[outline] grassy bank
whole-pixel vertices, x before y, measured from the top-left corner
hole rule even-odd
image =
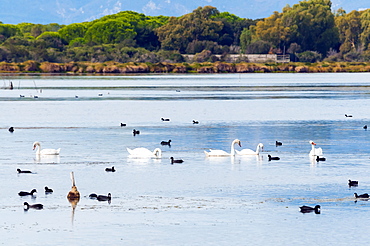
[[[92,74],[133,73],[271,73],[275,72],[310,73],[352,72],[370,72],[370,63],[360,62],[334,62],[330,63],[326,62],[318,63],[227,63],[223,62],[207,63],[135,63],[118,63],[114,62],[98,63],[83,62],[61,63],[52,63],[46,62],[40,63],[33,61],[29,61],[22,63],[0,63],[0,73],[55,73]]]

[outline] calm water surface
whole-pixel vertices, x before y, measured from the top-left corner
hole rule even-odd
[[[369,150],[370,132],[363,129],[363,125],[370,124],[370,76],[365,74],[257,74],[193,75],[99,76],[1,76],[3,87],[13,82],[14,90],[0,90],[0,137],[2,145],[0,156],[1,171],[0,224],[1,244],[6,245],[229,245],[346,245],[368,241],[370,201],[355,200],[353,194],[370,192]],[[206,158],[204,152],[211,148],[229,151],[231,142],[237,138],[241,140],[243,148],[256,149],[257,143],[263,143],[265,151],[258,156]],[[129,159],[126,148],[144,147],[152,150],[162,148],[162,159]],[[43,148],[61,148],[60,157],[37,158],[32,148],[33,141],[40,141]],[[75,173],[76,184],[82,196],[74,210],[66,198],[71,186],[70,171]],[[322,149],[327,160],[323,162],[312,162],[308,155],[311,148],[308,140],[312,140]],[[298,211],[300,206],[321,204],[321,214],[303,214]],[[111,204],[87,198],[90,193],[105,194],[112,193]],[[44,210],[23,211],[24,201],[44,204]],[[33,197],[20,198],[17,194],[20,190],[29,191],[35,188],[39,192]],[[183,159],[185,163],[170,165],[170,156]],[[359,187],[347,187],[348,179],[359,180]],[[33,174],[17,174],[16,168],[31,170]],[[46,195],[43,190],[44,186],[52,187],[55,193]],[[281,157],[279,161],[268,161],[267,154]],[[161,146],[160,142],[172,139],[171,147]],[[104,172],[105,168],[114,166],[117,171],[113,173]],[[132,136],[132,129],[140,130],[140,135]],[[275,147],[275,140],[283,142],[283,146]],[[171,118],[170,122],[162,122],[160,117]],[[8,130],[10,125],[16,129],[12,134]],[[192,120],[198,120],[200,124],[192,124]],[[346,118],[345,114],[354,115]],[[128,126],[121,127],[121,122]]]

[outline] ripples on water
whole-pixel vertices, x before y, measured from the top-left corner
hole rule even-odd
[[[366,240],[369,227],[365,221],[370,205],[364,200],[355,201],[352,194],[369,192],[369,132],[362,128],[370,119],[369,102],[370,80],[366,74],[228,74],[224,75],[182,75],[49,77],[45,76],[27,77],[3,76],[4,86],[11,80],[15,90],[0,90],[2,148],[0,158],[2,169],[0,176],[3,184],[0,210],[2,221],[0,228],[5,244],[29,245],[44,244],[63,245],[81,242],[93,244],[160,245],[278,245],[347,244]],[[203,151],[212,148],[230,151],[230,142],[236,138],[242,140],[242,148],[256,149],[258,143],[264,143],[266,152],[259,157],[205,158]],[[151,150],[160,147],[164,153],[161,160],[134,159],[128,158],[126,148],[145,147]],[[33,141],[40,141],[43,148],[62,148],[60,157],[36,159],[32,149]],[[76,184],[82,196],[74,212],[66,198],[71,186],[69,174],[72,170],[75,174]],[[315,141],[324,151],[327,162],[311,162],[308,156],[310,149],[309,139]],[[112,193],[112,204],[90,200],[87,195],[94,192],[100,194]],[[321,204],[321,215],[299,213],[299,206]],[[22,203],[44,203],[44,210],[23,212]],[[36,198],[21,198],[16,195],[21,190],[29,191],[35,187],[38,191]],[[170,164],[170,156],[186,160],[183,164]],[[348,179],[359,180],[359,186],[351,188],[347,186]],[[32,170],[35,174],[16,174],[16,168]],[[280,161],[268,162],[267,154],[281,157]],[[44,185],[53,188],[55,193],[47,195],[43,192]],[[106,173],[104,168],[114,166],[118,170],[113,173]],[[172,139],[171,147],[161,146],[160,142]],[[132,129],[141,130],[140,135],[132,136]],[[275,140],[283,141],[283,146],[275,147]],[[170,118],[171,122],[162,122],[160,117]],[[7,132],[10,125],[16,129],[14,133]],[[353,118],[346,118],[343,114],[352,114]],[[199,120],[200,124],[192,124],[193,119]],[[127,127],[121,127],[120,122],[126,123]]]

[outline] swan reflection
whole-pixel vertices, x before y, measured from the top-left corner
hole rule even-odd
[[[36,155],[35,159],[34,157],[34,162],[36,163],[53,164],[60,163],[60,156],[58,155]]]
[[[37,163],[50,164],[54,164],[58,163],[59,165],[60,161],[60,156],[58,155],[36,155],[35,159],[34,157],[34,162]]]
[[[246,160],[249,161],[255,161],[259,163],[260,163],[264,160],[264,156],[262,155],[237,155],[237,157],[244,161]]]
[[[127,163],[134,164],[146,165],[152,163],[161,163],[162,161],[162,159],[157,158],[145,157],[147,158],[132,156],[129,155],[127,158]]]

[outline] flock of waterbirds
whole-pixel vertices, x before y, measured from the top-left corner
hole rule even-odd
[[[72,184],[71,191],[68,193],[67,198],[70,201],[74,208],[77,204],[80,198],[80,194],[75,183],[74,173],[71,171],[71,176]],[[59,155],[61,149],[41,149],[41,144],[37,141],[33,143],[33,150],[36,150],[36,156],[49,155]],[[92,192],[89,196],[90,199],[94,199],[100,201],[107,201],[110,205],[111,201],[111,192],[106,195],[98,195]],[[44,208],[43,204],[29,204],[28,202],[24,202],[24,210],[27,211],[31,208],[33,209],[40,210]],[[36,189],[32,189],[30,192],[26,191],[21,191],[17,194],[22,197],[27,197],[29,196],[34,197],[34,193],[38,193]],[[185,162],[181,159],[173,159],[175,158],[170,156],[171,164],[178,163],[182,163]],[[17,171],[18,174],[32,174],[32,171],[28,170],[22,170],[18,168]],[[105,168],[105,172],[115,172],[116,170],[114,166]],[[45,185],[45,194],[52,194],[53,190]],[[167,141],[162,141],[160,145],[166,145],[170,147],[171,145],[171,140]],[[133,135],[135,136],[141,133],[139,130],[133,129]],[[8,130],[12,133],[15,131],[14,127],[10,127]],[[170,119],[166,118],[161,118],[162,121],[170,121]],[[120,127],[125,127],[128,125],[122,122]],[[193,124],[198,124],[198,121],[193,120]]]
[[[300,212],[303,213],[308,213],[315,212],[315,214],[319,214],[321,213],[320,208],[321,210],[321,206],[319,205],[314,206],[316,207],[305,206],[301,206],[300,208]],[[361,194],[359,195],[356,193],[354,193],[355,200],[356,199],[368,200],[370,197],[368,193]],[[359,183],[358,181],[348,179],[348,186],[351,187],[357,187]],[[325,157],[321,157],[318,155],[317,154],[316,159],[317,162],[322,161],[326,161],[326,159]],[[276,146],[281,145],[282,145],[282,143],[277,141],[276,142]],[[353,117],[352,115],[346,114],[345,113],[345,117]],[[367,125],[364,125],[362,129],[367,130]],[[357,202],[357,200],[354,201]]]
[[[241,148],[241,140],[235,139],[231,145],[231,152],[229,153],[225,151],[221,150],[214,150],[212,149],[208,152],[204,151],[207,157],[213,157],[234,156],[235,154],[242,155],[258,155],[263,149],[264,145],[261,143],[257,145],[256,151],[249,149],[244,149],[240,151],[234,149],[234,145],[238,144]],[[323,156],[323,152],[321,148],[315,148],[316,143],[309,141],[312,147],[311,151],[310,151],[309,155],[314,161],[319,162],[326,161],[326,158]],[[321,205],[317,205],[312,207],[304,205],[300,207],[300,213],[308,213],[315,212],[316,214],[320,214]],[[353,193],[356,199],[368,199],[370,196],[366,193],[359,195],[357,193]],[[358,181],[348,180],[348,187],[358,186]],[[280,157],[268,155],[268,161],[280,160]],[[183,163],[183,160],[176,160],[172,157],[170,157],[171,161],[171,164],[176,163]],[[171,147],[171,140],[166,141],[162,141],[160,145],[166,145]],[[284,145],[279,141],[275,141],[276,147]],[[135,135],[141,133],[134,129],[132,134]],[[170,121],[170,119],[166,118],[161,118],[162,121]],[[199,122],[193,119],[193,124],[199,124]],[[345,114],[345,117],[352,117],[352,115]],[[367,124],[362,128],[367,130]],[[127,125],[122,123],[121,123],[121,127]],[[158,157],[155,153],[154,156]]]
[[[210,152],[204,151],[207,157],[212,157],[235,156],[236,154],[243,155],[258,155],[262,151],[264,146],[262,143],[258,144],[256,151],[249,149],[244,149],[240,151],[234,149],[234,145],[238,144],[241,148],[241,140],[235,139],[231,145],[231,153],[221,150],[216,150],[210,149]],[[144,153],[144,157],[148,157],[145,152],[149,151],[149,157],[161,158],[161,151],[158,147],[154,152],[151,152],[144,148],[138,148],[131,150],[127,148],[132,157],[143,157],[139,155]],[[70,192],[68,193],[67,198],[75,207],[80,198],[80,194],[76,186],[73,172],[71,172],[72,187]],[[309,156],[317,162],[326,161],[321,148],[315,148],[316,143],[309,141],[312,147]],[[38,141],[33,144],[33,150],[37,149],[36,155],[59,155],[61,149],[41,149],[41,145]],[[315,207],[305,206],[300,206],[300,213],[308,213],[315,212],[316,214],[320,214],[321,205],[316,205]],[[94,199],[100,201],[108,201],[109,205],[111,202],[111,193],[104,195],[98,195],[92,192],[89,196],[90,199]],[[24,202],[24,210],[26,211],[31,208],[39,210],[44,208],[42,204],[29,204],[28,202]],[[22,197],[29,196],[34,196],[34,193],[38,193],[36,189],[33,189],[29,192],[25,191],[21,191],[17,194]],[[360,194],[354,193],[355,199],[359,199],[366,200],[370,199],[369,193]],[[353,180],[348,180],[348,187],[357,187],[360,182]],[[181,159],[176,159],[170,156],[171,164],[185,162]],[[167,146],[171,147],[172,140],[160,142],[161,146]],[[18,174],[26,174],[33,173],[29,170],[22,170],[18,168],[17,170]],[[268,161],[276,160],[280,160],[280,157],[268,155]],[[46,186],[44,186],[45,194],[49,194],[53,193],[53,190]],[[117,170],[112,166],[105,169],[106,172],[114,172]],[[140,134],[140,130],[133,129],[133,136]],[[275,141],[276,147],[284,145],[279,141]],[[14,127],[10,127],[8,130],[12,133],[15,131]],[[161,117],[161,121],[170,121],[170,119]],[[122,122],[120,127],[125,127],[128,125]],[[193,124],[199,124],[199,121],[193,120]],[[367,125],[363,125],[363,129],[367,130]],[[345,117],[352,117],[352,115],[345,114]],[[135,151],[140,154],[136,155],[135,156]]]

